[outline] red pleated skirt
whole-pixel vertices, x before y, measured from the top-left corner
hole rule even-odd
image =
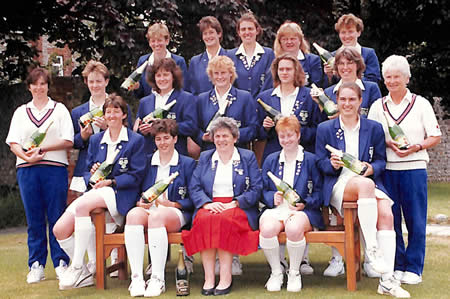
[[[259,231],[253,231],[248,222],[247,216],[243,210],[237,207],[237,208],[228,209],[218,214],[212,213],[206,209],[201,209],[197,212],[190,231],[182,230],[182,237],[184,246],[188,255],[192,255],[198,252],[211,248],[220,249],[239,255],[247,255],[257,251],[259,239]],[[227,198],[214,198],[213,201],[218,201],[226,203],[232,201],[231,197]]]

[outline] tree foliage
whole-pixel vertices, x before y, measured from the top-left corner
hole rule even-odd
[[[447,0],[364,0],[360,1],[340,0],[296,1],[230,0],[65,0],[49,1],[41,0],[24,3],[20,1],[12,2],[2,11],[0,23],[0,81],[7,82],[23,78],[37,53],[30,42],[42,35],[49,35],[49,41],[65,44],[80,55],[77,59],[82,67],[88,59],[96,58],[105,63],[116,77],[123,78],[135,67],[138,57],[150,51],[145,35],[148,24],[163,20],[168,26],[172,36],[170,49],[188,59],[204,50],[200,34],[196,25],[200,18],[211,14],[218,18],[224,29],[223,47],[232,48],[238,45],[235,22],[243,12],[250,10],[254,12],[265,29],[260,44],[272,46],[278,27],[287,19],[300,23],[307,38],[311,43],[315,41],[332,50],[338,47],[340,43],[333,25],[342,13],[352,12],[364,19],[365,29],[360,39],[362,45],[375,48],[381,63],[390,54],[407,55],[412,67],[411,89],[426,96],[443,96],[448,107],[450,93],[447,83],[450,71],[450,46],[446,31],[449,27],[450,10]],[[79,68],[73,74],[80,74]]]

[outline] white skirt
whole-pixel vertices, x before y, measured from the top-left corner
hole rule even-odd
[[[86,191],[86,185],[83,177],[72,177],[71,183],[69,189],[74,191],[82,193]]]

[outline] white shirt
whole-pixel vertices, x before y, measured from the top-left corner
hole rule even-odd
[[[219,94],[217,90],[217,88],[215,88],[215,93],[218,101],[219,109],[223,109],[223,106],[226,106],[228,103],[227,99],[229,92],[231,89],[231,84],[229,88],[221,97]]]
[[[291,186],[295,185],[294,184],[296,166],[297,162],[302,162],[304,158],[304,150],[302,146],[298,144],[298,150],[297,154],[296,159],[290,162],[287,162],[285,157],[285,153],[284,149],[281,150],[280,155],[279,161],[280,163],[284,163],[283,173],[283,177],[282,179]]]
[[[177,151],[175,150],[170,160],[166,165],[162,165],[160,161],[159,149],[153,155],[151,161],[151,165],[154,166],[158,166],[157,171],[157,175],[155,181],[156,182],[160,180],[164,179],[170,176],[170,167],[173,166],[177,166],[178,164],[179,159],[179,155]],[[168,199],[168,189],[166,189],[164,193]]]
[[[296,87],[294,91],[290,94],[286,96],[283,96],[281,90],[281,85],[279,85],[273,90],[272,95],[277,95],[280,99],[281,112],[283,116],[288,116],[292,114],[293,114],[293,108],[299,91],[299,87]]]
[[[305,57],[304,53],[300,50],[299,50],[297,55],[297,59],[300,60],[304,60],[305,58]]]
[[[359,137],[360,123],[360,119],[359,117],[358,122],[357,124],[354,128],[350,129],[351,128],[346,128],[343,122],[342,121],[341,116],[339,116],[340,126],[343,131],[344,131],[345,145],[345,152],[359,159]],[[345,167],[342,167],[342,170],[340,176],[355,175],[352,171]]]
[[[47,132],[45,139],[41,145],[50,144],[62,139],[73,142],[74,132],[70,114],[64,104],[55,102],[49,97],[46,105],[42,110],[38,110],[32,101],[17,108],[13,115],[10,125],[10,128],[5,142],[9,145],[15,143],[23,145],[38,128],[35,123],[43,121],[42,125],[50,121],[53,121]],[[64,148],[63,150],[51,151],[45,153],[43,160],[34,164],[45,164],[68,165],[67,152]],[[27,166],[31,165],[18,157],[16,158],[16,166]],[[31,113],[31,119],[27,112],[27,107]],[[54,108],[53,112],[48,116],[49,110]],[[32,119],[34,117],[34,123]]]
[[[247,63],[250,66],[253,60],[253,58],[257,56],[257,55],[261,55],[265,53],[264,50],[264,49],[257,41],[256,44],[255,49],[252,55],[247,54],[243,45],[244,44],[241,44],[236,52],[236,56],[240,54],[245,56]]]
[[[391,140],[386,120],[383,114],[383,103],[385,102],[388,109],[393,118],[398,119],[405,113],[403,119],[399,125],[404,132],[410,144],[420,144],[427,136],[441,136],[441,132],[433,109],[429,101],[422,97],[417,95],[413,105],[408,112],[407,109],[412,100],[412,94],[408,89],[406,95],[399,104],[395,104],[389,94],[384,98],[379,99],[373,103],[369,111],[368,118],[380,122],[383,126],[386,140]],[[387,147],[386,151],[387,159],[386,169],[393,170],[425,169],[429,158],[426,149],[411,154],[403,158],[396,155],[392,149]]]
[[[112,141],[110,136],[110,132],[109,128],[106,130],[104,134],[100,143],[104,143],[108,145],[106,160],[109,160],[114,153],[116,149],[117,144],[118,144],[123,141],[128,141],[128,134],[126,126],[122,126],[121,130],[118,137],[116,141]]]
[[[207,56],[209,61],[210,59],[211,61],[211,58],[219,55],[221,49],[220,45],[218,49],[218,50],[215,54],[214,56],[210,55],[208,51],[206,49]]]
[[[154,63],[154,53],[153,53],[149,56],[148,61],[148,65],[153,65]],[[166,50],[166,56],[163,58],[171,58],[171,52],[170,52]]]
[[[153,92],[155,96],[155,109],[159,108],[165,105],[167,102],[169,98],[174,90],[173,87],[167,94],[163,95],[161,95],[155,91],[153,91]]]
[[[231,160],[227,162],[229,163],[224,164],[221,160],[216,150],[212,156],[212,163],[216,163],[217,160],[217,166],[216,173],[213,186],[213,197],[234,197],[233,184],[233,161],[240,161],[240,155],[235,147]]]

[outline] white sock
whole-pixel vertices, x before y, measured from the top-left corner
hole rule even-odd
[[[95,229],[95,225],[90,239],[88,244],[87,249],[88,258],[89,262],[96,264],[96,240]]]
[[[377,209],[377,203],[376,198],[360,198],[357,202],[358,206],[357,211],[359,221],[361,230],[364,236],[364,238],[367,248],[376,247],[377,245],[376,233],[377,231],[377,220],[378,216]]]
[[[336,248],[332,246],[331,248],[332,250],[332,257],[334,257],[334,258],[339,260],[342,261],[343,259],[340,253],[339,252]]]
[[[75,217],[75,230],[74,228],[75,237],[74,256],[71,264],[77,268],[81,267],[84,263],[84,256],[90,240],[92,236],[94,229],[94,225],[93,225],[89,216],[83,217]]]
[[[309,244],[306,244],[303,256],[302,261],[307,261],[305,260],[309,261]]]
[[[167,231],[165,227],[161,227],[157,228],[148,228],[148,246],[152,263],[152,276],[154,275],[158,277],[159,279],[164,280],[164,274],[167,255],[168,249],[168,242]]]
[[[300,266],[303,256],[306,244],[306,241],[304,237],[302,240],[298,241],[292,241],[288,239],[286,243],[287,250],[289,255],[289,271],[299,271]]]
[[[124,229],[124,233],[125,245],[130,266],[131,272],[131,277],[137,277],[143,279],[143,266],[144,260],[145,246],[144,225],[125,225]]]
[[[73,233],[71,236],[66,239],[61,240],[57,240],[60,246],[69,257],[71,261],[72,260],[74,255],[74,249],[75,241]]]
[[[377,232],[377,238],[378,244],[381,249],[383,253],[385,265],[389,268],[389,272],[382,274],[382,279],[384,280],[388,279],[393,276],[395,260],[396,244],[396,235],[394,230],[381,230]]]
[[[273,274],[277,274],[282,273],[282,271],[280,261],[280,246],[277,235],[271,238],[265,238],[261,236],[261,233],[259,236],[259,242],[260,246],[263,250],[270,267]]]

